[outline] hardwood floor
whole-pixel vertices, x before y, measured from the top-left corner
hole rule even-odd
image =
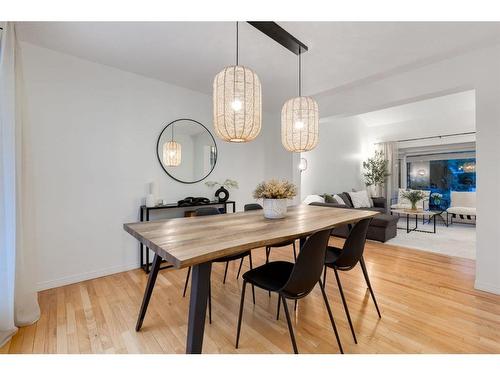
[[[477,291],[473,289],[475,263],[470,260],[450,257],[370,242],[367,246],[365,258],[370,276],[383,317],[379,320],[359,267],[340,274],[358,339],[358,345],[354,344],[341,303],[333,272],[329,269],[327,279],[327,292],[346,353],[500,353],[500,296]],[[39,298],[42,314],[40,320],[32,326],[21,328],[11,341],[0,349],[0,353],[184,353],[186,339],[188,298],[182,298],[182,290],[187,270],[165,270],[160,272],[147,315],[141,332],[136,333],[134,328],[147,278],[141,269],[130,271],[41,292]],[[239,262],[231,262],[228,274],[228,281],[222,285],[224,264],[214,264],[212,277],[213,323],[205,328],[204,353],[293,353],[283,312],[278,322],[275,318],[277,299],[275,294],[270,299],[265,291],[256,289],[256,305],[252,305],[251,294],[247,292],[239,350],[234,348],[241,284],[241,279],[235,280]],[[299,353],[337,353],[338,350],[320,290],[317,286],[311,295],[300,301],[293,318]],[[272,249],[271,259],[293,259],[291,248]],[[264,263],[264,249],[253,250],[254,265]]]

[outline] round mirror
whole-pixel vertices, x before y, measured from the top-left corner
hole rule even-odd
[[[204,179],[211,173],[215,166],[217,158],[217,146],[214,138],[208,129],[202,124],[197,121],[189,119],[178,119],[166,125],[160,134],[156,145],[157,151],[157,156],[161,166],[168,175],[179,182],[186,183],[195,183]]]

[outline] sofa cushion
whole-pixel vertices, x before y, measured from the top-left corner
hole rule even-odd
[[[476,208],[466,207],[449,207],[446,211],[450,214],[467,215],[476,216]]]
[[[390,226],[393,225],[397,225],[397,222],[399,218],[395,215],[380,214],[375,216],[374,216],[370,224],[370,226],[377,227],[381,227],[385,228]]]
[[[348,193],[347,192],[343,192],[338,194],[349,208],[353,208],[354,206],[352,201]]]
[[[303,203],[305,204],[309,204],[313,202],[316,202],[325,203],[325,198],[322,197],[318,195],[309,195],[304,199]]]
[[[373,207],[373,203],[370,199],[368,194],[366,190],[362,191],[354,192],[350,192],[349,195],[354,207],[357,208],[366,208]]]
[[[369,211],[373,211],[382,213],[386,213],[386,212],[385,208],[381,207],[372,207],[368,208],[361,208],[361,209]]]
[[[476,192],[462,192],[452,191],[451,194],[451,201],[450,206],[455,207],[466,207],[475,208],[476,206]]]
[[[339,204],[346,205],[346,204],[342,198],[337,194],[336,193],[333,197],[337,202]]]

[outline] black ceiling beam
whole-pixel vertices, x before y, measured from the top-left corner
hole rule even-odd
[[[303,43],[297,39],[276,23],[267,21],[246,21],[251,25],[263,33],[283,46],[295,54],[298,55],[307,51],[308,47]]]

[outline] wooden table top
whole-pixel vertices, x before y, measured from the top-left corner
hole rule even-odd
[[[211,216],[203,216],[124,224],[124,229],[146,246],[163,258],[171,263],[177,268],[182,268],[216,259],[225,256],[234,255],[240,252],[297,238],[321,230],[335,227],[344,224],[353,223],[365,218],[374,217],[378,212],[338,208],[303,205],[288,207],[287,217],[280,219],[265,219],[262,210],[224,214]]]

